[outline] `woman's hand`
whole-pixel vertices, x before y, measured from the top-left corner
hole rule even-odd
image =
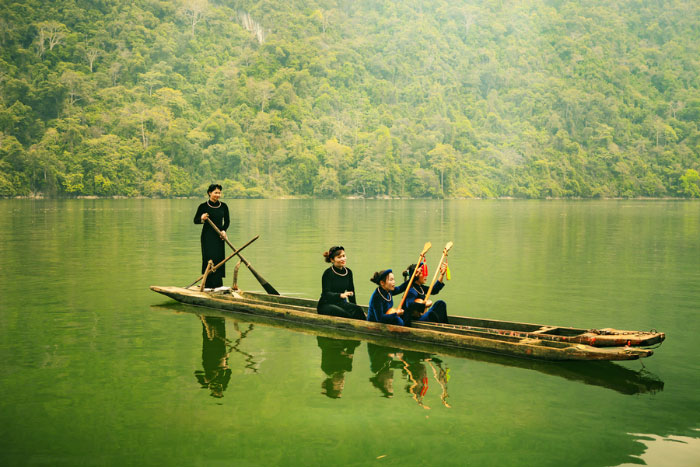
[[[440,269],[440,276],[439,281],[442,282],[443,282],[444,276],[446,275],[447,269],[447,262],[445,262],[441,264]]]
[[[209,216],[209,214],[208,213],[204,213],[203,215],[202,213],[201,219],[203,223],[204,223]]]
[[[225,231],[221,231],[221,236],[222,240],[226,240],[227,238],[226,232]]]
[[[340,294],[340,296],[341,299],[346,299],[346,298],[354,295],[355,294],[351,291],[346,291]]]

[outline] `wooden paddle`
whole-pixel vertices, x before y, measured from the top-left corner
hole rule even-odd
[[[453,242],[449,241],[443,249],[443,253],[433,278],[430,286],[423,301],[427,303],[436,282],[437,282],[437,278],[440,270],[449,251],[453,247]],[[444,277],[444,272],[440,278]]]
[[[202,279],[206,280],[206,276],[211,273],[216,271],[220,267],[232,258],[237,255],[244,249],[260,237],[257,234],[256,236],[240,248],[236,250],[222,261],[216,265],[211,267],[208,266],[204,274],[199,277],[198,279],[185,288],[188,288],[194,285]],[[210,264],[213,261],[209,260]],[[203,286],[200,290],[201,291],[203,290]]]
[[[239,258],[246,266],[258,281],[264,289],[268,294],[276,295],[280,295],[278,291],[266,280],[260,275],[244,257],[238,254]],[[227,238],[223,236],[221,232],[218,228],[208,216],[206,220],[209,224],[229,246],[236,252],[236,249]]]
[[[403,295],[401,302],[397,308],[392,308],[386,312],[388,314],[392,314],[396,313],[403,308],[408,294],[406,293],[410,288],[415,277],[418,269],[418,267],[416,267],[413,272]],[[426,242],[421,253],[420,254],[418,262],[415,264],[419,265],[425,258],[425,255],[432,246],[430,242]]]

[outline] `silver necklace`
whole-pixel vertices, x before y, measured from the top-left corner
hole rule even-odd
[[[220,204],[217,206],[212,206],[209,202],[209,200],[207,200],[207,205],[212,208],[219,208],[221,206],[221,202],[219,201],[218,203]]]
[[[420,291],[417,287],[416,289],[416,285],[411,286],[420,294],[425,294],[425,291],[422,285],[418,285],[419,288],[420,286]]]
[[[381,292],[381,287],[378,287],[377,290],[379,294],[385,301],[390,302],[391,300],[391,294],[389,294],[389,298],[385,298]]]
[[[348,273],[348,272],[347,268],[343,267],[343,269],[345,272],[346,273],[342,274],[338,272],[336,272],[335,268],[332,264],[331,268],[334,273],[339,276],[343,277],[347,275]]]

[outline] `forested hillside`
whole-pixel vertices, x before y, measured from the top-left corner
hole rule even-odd
[[[468,197],[700,197],[700,2],[677,0],[564,1],[511,0],[282,0],[273,1],[193,0],[171,1],[146,0],[7,0],[0,3],[0,196],[173,196],[204,195],[203,187],[215,180],[224,184],[224,197],[337,196]]]

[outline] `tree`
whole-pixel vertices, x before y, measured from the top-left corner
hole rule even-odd
[[[185,0],[180,10],[180,14],[185,17],[190,24],[192,35],[195,36],[195,26],[201,21],[207,17],[209,8],[209,4],[207,0]]]
[[[265,111],[265,106],[270,99],[274,92],[275,88],[274,84],[267,81],[256,81],[251,78],[248,81],[247,86],[251,93],[251,97],[253,101],[260,104],[260,111],[263,112]]]
[[[341,187],[336,169],[329,167],[320,166],[318,171],[318,175],[313,194],[323,198],[328,197],[332,198],[341,195]]]
[[[682,195],[688,197],[696,198],[700,198],[700,175],[697,170],[691,169],[687,169],[683,176],[680,177],[681,191],[680,189]]]
[[[48,51],[51,51],[64,40],[68,32],[67,27],[63,24],[56,21],[43,21],[35,25],[38,31],[38,35],[36,39],[37,50],[40,58],[42,59],[48,45]]]
[[[70,114],[74,106],[81,100],[90,95],[89,89],[92,83],[81,73],[69,70],[65,70],[60,77],[60,82],[65,90],[66,96],[66,102],[68,113]]]
[[[448,181],[451,177],[453,168],[454,170],[456,159],[456,153],[453,147],[447,144],[439,144],[427,154],[431,165],[439,174],[440,178],[440,192],[442,197],[446,196],[445,187],[445,174],[448,173]]]
[[[60,189],[60,180],[63,175],[65,163],[61,160],[62,152],[62,143],[61,138],[58,132],[55,128],[49,128],[44,134],[40,142],[31,146],[28,153],[29,157],[32,162],[32,171],[30,185],[33,192],[41,191],[45,193],[54,195],[58,193]]]

